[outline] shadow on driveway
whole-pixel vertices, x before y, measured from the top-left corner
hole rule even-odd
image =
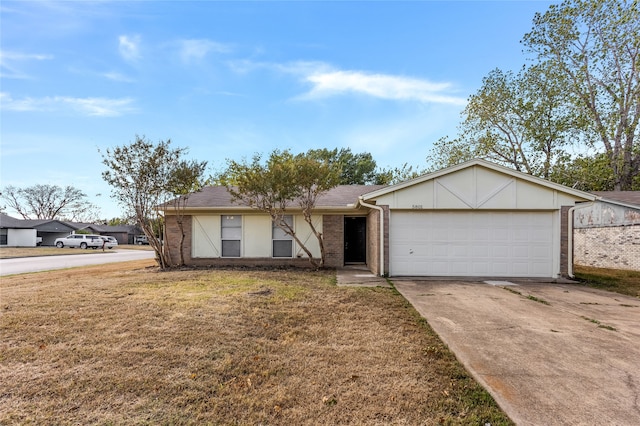
[[[501,407],[518,425],[640,425],[640,300],[631,297],[568,284],[496,282],[489,284],[484,282],[392,280],[396,288],[420,313],[476,379],[490,392]]]

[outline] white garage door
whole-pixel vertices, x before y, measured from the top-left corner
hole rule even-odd
[[[432,211],[428,212],[392,212],[390,220],[390,274],[394,276],[476,276],[499,277],[553,277],[553,212],[524,212]]]

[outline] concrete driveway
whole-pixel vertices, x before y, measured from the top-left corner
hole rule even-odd
[[[502,408],[518,425],[640,425],[640,299],[569,284],[529,283],[511,285],[507,282],[418,281],[392,279],[394,285],[420,313],[476,379],[487,389]]]

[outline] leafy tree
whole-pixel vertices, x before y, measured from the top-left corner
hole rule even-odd
[[[552,5],[544,14],[536,13],[532,31],[524,36],[523,42],[529,51],[537,55],[538,60],[547,64],[547,73],[549,80],[565,81],[571,107],[576,115],[583,117],[587,132],[583,137],[583,141],[606,153],[613,175],[615,190],[629,190],[640,167],[639,131],[640,109],[640,10],[637,0],[566,0],[558,5]]]
[[[12,186],[5,187],[0,194],[0,197],[6,201],[8,207],[14,210],[25,219],[53,219],[77,221],[89,221],[98,216],[99,208],[88,201],[85,193],[72,186],[61,187],[57,185],[39,184],[24,188],[19,188]]]
[[[135,218],[119,217],[115,217],[108,220],[107,221],[107,225],[112,226],[120,226],[131,225],[135,225]]]
[[[112,188],[112,194],[121,205],[134,217],[148,239],[150,245],[155,250],[158,264],[163,269],[172,265],[168,253],[163,250],[160,234],[164,220],[159,207],[175,195],[171,190],[177,187],[175,180],[179,169],[185,164],[182,160],[182,156],[187,152],[187,148],[172,148],[170,140],[159,142],[155,144],[143,137],[136,136],[136,140],[130,144],[107,149],[103,155],[103,163],[108,169],[101,174],[103,178]]]
[[[203,176],[207,163],[193,160],[182,160],[176,165],[169,178],[168,187],[169,192],[177,197],[166,203],[173,208],[180,233],[179,250],[180,259],[179,266],[185,266],[183,243],[186,235],[184,227],[184,220],[186,207],[191,194],[200,191],[207,181],[203,180]]]
[[[425,172],[406,163],[400,167],[379,169],[371,154],[366,152],[356,154],[352,153],[350,148],[343,148],[339,150],[337,148],[332,150],[324,149],[308,150],[307,155],[312,158],[322,162],[328,162],[331,166],[336,168],[339,175],[339,185],[365,185],[369,184],[384,185],[396,183],[416,177]]]
[[[339,182],[340,185],[361,185],[375,183],[378,177],[377,170],[377,166],[375,161],[370,153],[360,153],[356,154],[352,153],[350,148],[343,148],[339,150],[337,148],[330,150],[324,148],[307,151],[307,156],[318,161],[327,163],[338,170],[340,175]]]
[[[399,183],[408,180],[413,179],[427,172],[427,170],[415,168],[407,163],[404,163],[401,167],[389,168],[385,168],[378,172],[374,184],[383,185],[390,185]]]
[[[322,235],[313,223],[313,214],[318,197],[340,183],[339,171],[327,161],[320,161],[312,154],[302,154],[294,155],[288,150],[274,150],[264,162],[259,154],[254,155],[251,162],[227,160],[227,170],[222,175],[221,180],[227,187],[234,200],[248,206],[268,213],[275,225],[291,236],[307,255],[313,267],[318,268],[324,266],[325,252]],[[288,209],[296,205],[301,209],[304,219],[317,239],[321,254],[320,259],[314,259],[311,252],[296,234],[292,226],[285,219]]]
[[[431,162],[439,167],[446,167],[475,158],[485,158],[529,174],[548,178],[553,164],[562,153],[571,131],[575,125],[575,119],[566,111],[564,90],[557,80],[548,80],[544,64],[524,69],[517,74],[496,69],[483,79],[483,84],[476,94],[472,95],[462,114],[465,118],[460,127],[460,135],[454,139],[443,138],[433,145]]]
[[[459,164],[477,157],[473,149],[472,144],[459,137],[450,139],[449,135],[441,138],[433,144],[431,151],[427,157],[427,161],[429,165],[428,170],[432,172]]]
[[[592,156],[586,155],[580,155],[574,158],[567,155],[560,160],[553,168],[551,173],[550,180],[573,188],[585,191],[606,191],[613,190],[614,184],[614,176],[606,153],[600,153]]]

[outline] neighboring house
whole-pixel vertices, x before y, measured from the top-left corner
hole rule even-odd
[[[119,244],[134,244],[134,238],[141,233],[139,227],[132,225],[111,226],[71,222],[47,219],[17,219],[4,214],[0,214],[0,245],[18,247],[34,247],[38,244],[44,246],[53,246],[56,239],[80,231],[87,233],[111,236],[117,239]]]
[[[13,247],[35,247],[37,244],[37,232],[34,227],[22,220],[11,217],[3,213],[0,213],[0,246]]]
[[[122,225],[114,226],[110,225],[90,224],[82,223],[64,222],[78,230],[86,231],[90,233],[115,237],[119,244],[134,244],[134,240],[135,236],[141,234],[142,232],[136,225]]]
[[[33,220],[29,219],[23,221],[36,229],[38,237],[42,239],[41,246],[53,246],[55,241],[57,238],[64,237],[78,229],[69,223],[57,220],[45,219],[35,219]]]
[[[341,267],[350,263],[366,264],[374,274],[397,276],[557,277],[570,273],[569,210],[578,203],[596,200],[595,195],[579,191],[481,160],[474,160],[392,186],[338,186],[319,198],[314,214],[315,222],[323,234],[327,267]],[[267,214],[233,202],[225,187],[207,187],[189,197],[184,216],[185,239],[183,247],[186,263],[192,265],[309,265],[308,259],[292,239],[274,226]],[[308,246],[315,257],[319,257],[319,247],[296,206],[291,205],[289,218],[297,234]],[[179,233],[174,210],[166,209],[167,249],[172,259],[179,259]]]
[[[635,270],[640,272],[640,191],[604,191],[593,193],[602,198],[594,202],[576,207],[574,211],[574,264],[604,268]]]

